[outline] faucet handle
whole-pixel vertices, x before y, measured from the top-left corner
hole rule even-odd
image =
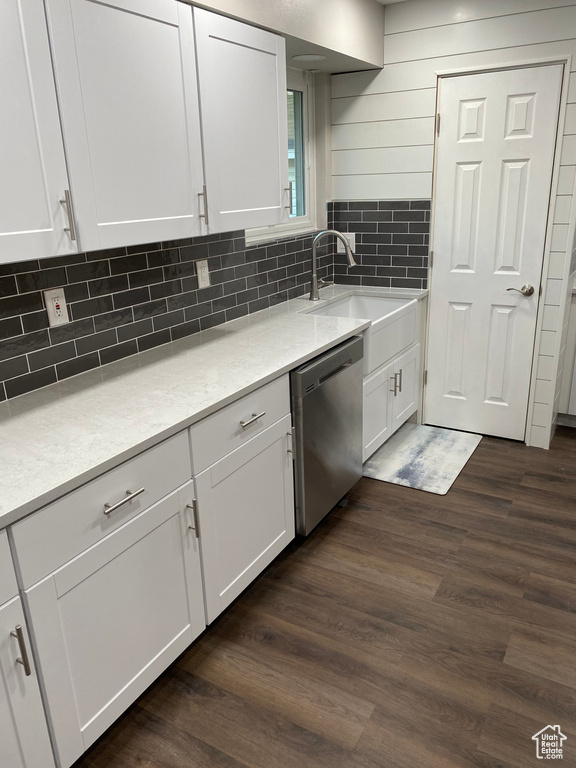
[[[334,281],[329,281],[324,278],[320,278],[318,287],[320,288],[325,287],[331,286],[335,284]]]

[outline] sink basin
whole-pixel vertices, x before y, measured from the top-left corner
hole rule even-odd
[[[391,359],[406,347],[415,342],[417,337],[417,299],[404,299],[390,297],[351,295],[334,301],[312,310],[307,314],[370,320],[371,324],[364,334],[364,375],[368,374]]]
[[[376,322],[390,315],[408,304],[411,300],[385,297],[353,295],[333,302],[317,309],[312,310],[309,314],[317,314],[335,317],[345,317],[370,320]]]

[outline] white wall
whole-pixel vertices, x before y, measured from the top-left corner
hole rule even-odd
[[[332,127],[333,200],[431,198],[435,105],[437,73],[454,69],[491,67],[552,57],[573,56],[558,180],[555,199],[551,245],[545,260],[544,303],[539,323],[537,364],[530,409],[528,437],[530,444],[547,448],[555,421],[563,360],[570,254],[575,224],[573,199],[576,173],[576,3],[572,0],[470,0],[465,3],[448,0],[412,0],[385,8],[384,70],[333,76],[332,80]]]
[[[376,67],[381,67],[383,62],[383,46],[384,18],[383,7],[375,0],[279,0],[185,0],[194,4],[292,36],[368,63]]]

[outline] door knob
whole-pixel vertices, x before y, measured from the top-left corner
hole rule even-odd
[[[515,288],[508,288],[505,290],[510,291],[517,291],[521,293],[522,295],[527,296],[532,296],[534,293],[534,288],[531,284],[526,284],[519,289]]]

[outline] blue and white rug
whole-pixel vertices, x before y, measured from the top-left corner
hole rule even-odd
[[[406,423],[364,464],[363,471],[364,476],[441,495],[446,494],[482,439],[481,435],[456,431],[442,428]]]

